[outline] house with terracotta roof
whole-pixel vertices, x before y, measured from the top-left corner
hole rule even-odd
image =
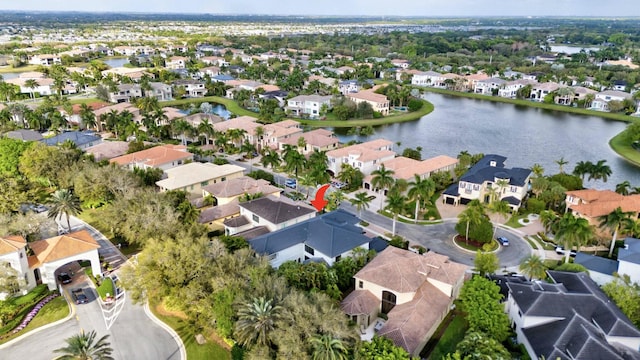
[[[202,188],[208,185],[232,179],[238,178],[243,176],[244,168],[239,166],[230,164],[218,165],[211,163],[206,163],[192,162],[171,168],[164,171],[166,178],[155,182],[162,192],[176,190],[186,191],[187,193],[198,194],[202,194]]]
[[[187,151],[186,146],[180,145],[175,145],[166,144],[113,158],[109,162],[116,164],[132,169],[137,167],[141,169],[156,168],[164,170],[172,168],[183,164],[189,161],[193,161],[193,154]]]
[[[6,263],[18,272],[19,276],[26,280],[27,291],[38,285],[44,283],[52,290],[57,289],[56,275],[61,267],[71,262],[87,260],[91,262],[92,271],[95,276],[101,276],[102,272],[98,252],[99,244],[92,236],[88,230],[84,229],[67,234],[28,243],[22,236],[13,235],[0,237],[0,263]]]
[[[279,122],[264,125],[263,128],[264,133],[260,139],[257,139],[258,146],[258,150],[265,148],[278,149],[283,141],[286,141],[303,133],[303,130],[300,126],[299,122],[292,120],[284,120]],[[255,136],[255,129],[251,136],[252,141]]]
[[[378,169],[382,166],[394,172],[392,176],[396,180],[401,179],[407,181],[413,181],[416,175],[423,179],[431,177],[433,173],[445,171],[453,174],[455,168],[458,164],[460,160],[445,155],[441,155],[436,157],[420,161],[413,159],[401,156],[382,162],[378,167]],[[371,183],[373,176],[367,175],[364,179],[364,189],[373,189]]]
[[[428,252],[422,255],[409,251],[390,246],[381,252],[354,276],[355,288],[341,303],[341,308],[358,327],[362,335],[367,334],[367,329],[374,327],[378,335],[386,337],[409,352],[413,356],[418,356],[421,351],[447,314],[453,302],[457,298],[468,267],[452,261],[446,256]],[[388,317],[386,321],[377,318],[380,312]]]
[[[393,159],[396,154],[393,150],[393,142],[385,139],[378,139],[367,142],[353,145],[329,151],[326,153],[328,160],[328,169],[335,177],[340,173],[342,164],[348,164],[360,170],[366,175],[377,169],[379,164],[385,161]]]
[[[576,216],[587,219],[591,225],[598,226],[600,221],[596,218],[609,214],[619,207],[625,212],[633,212],[633,219],[638,219],[640,216],[640,194],[628,195],[622,195],[610,190],[585,189],[583,190],[567,191],[565,200],[566,210],[572,213]]]
[[[351,93],[347,94],[347,98],[357,104],[365,102],[370,104],[374,111],[378,112],[383,115],[389,115],[389,101],[386,95],[375,93],[373,88],[369,90],[363,90],[355,93]]]
[[[254,179],[247,176],[243,176],[231,179],[204,186],[202,189],[202,198],[213,197],[215,206],[202,209],[200,214],[199,223],[208,225],[213,228],[224,229],[223,221],[236,216],[240,215],[239,198],[244,195],[254,195],[258,194],[279,198],[282,191],[281,189],[272,185],[267,181],[262,179]]]
[[[279,141],[279,149],[283,151],[286,145],[297,147],[299,138],[303,138],[306,144],[304,148],[299,149],[304,155],[316,151],[329,151],[335,149],[339,146],[339,139],[335,136],[333,132],[325,129],[320,128],[305,132],[296,133],[286,138]]]
[[[129,143],[125,141],[107,141],[99,144],[88,147],[85,149],[85,153],[93,155],[96,162],[104,160],[108,160],[126,154],[129,148]]]
[[[443,202],[454,205],[465,204],[477,198],[482,203],[489,203],[495,200],[506,201],[513,211],[517,211],[521,205],[524,198],[528,195],[530,182],[532,173],[530,169],[518,168],[505,168],[506,157],[494,154],[488,154],[472,167],[460,178],[458,182],[451,185],[443,192]]]

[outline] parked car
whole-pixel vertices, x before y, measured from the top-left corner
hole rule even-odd
[[[72,278],[71,277],[68,273],[64,272],[61,272],[57,277],[58,281],[62,284],[68,284],[72,282]]]
[[[503,246],[509,246],[509,240],[505,237],[497,237],[497,241]]]
[[[334,187],[338,189],[342,189],[346,187],[347,184],[343,182],[336,181],[332,181],[331,184]]]
[[[48,209],[45,205],[41,204],[39,204],[33,205],[33,204],[29,206],[30,210],[34,211],[36,213],[41,213],[47,211]]]
[[[290,179],[286,179],[285,184],[285,186],[291,188],[295,189],[297,184],[297,183],[296,179],[288,178]]]
[[[556,253],[560,255],[565,255],[566,253],[566,251],[563,246],[557,246],[555,249]],[[570,252],[570,256],[572,257],[575,257],[577,254],[575,250],[571,250]]]
[[[71,291],[72,296],[76,304],[83,304],[88,303],[88,298],[82,288],[78,289],[75,289]]]

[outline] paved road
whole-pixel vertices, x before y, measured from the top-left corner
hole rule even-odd
[[[54,358],[53,350],[62,347],[66,344],[65,339],[77,334],[83,329],[87,331],[95,330],[99,337],[109,334],[109,340],[114,351],[113,356],[116,360],[138,359],[143,360],[181,360],[178,345],[169,333],[153,322],[146,315],[144,309],[141,305],[135,305],[128,300],[118,318],[109,331],[107,330],[94,289],[85,290],[90,302],[86,304],[75,305],[76,313],[75,317],[61,324],[33,334],[5,348],[0,347],[0,359],[10,359],[49,360]],[[68,286],[66,290],[79,287],[90,288],[86,280],[78,279]]]
[[[413,243],[419,244],[435,252],[449,256],[451,260],[468,265],[473,266],[474,254],[470,252],[463,250],[453,244],[452,238],[457,233],[454,228],[457,220],[445,220],[443,223],[431,225],[416,225],[403,223],[398,221],[396,224],[396,232]],[[500,228],[497,231],[497,236],[507,236],[510,240],[510,246],[506,247],[501,247],[497,253],[500,260],[500,265],[506,267],[510,267],[518,265],[521,261],[531,253],[531,249],[527,242],[520,237],[516,232]],[[368,211],[362,211],[362,220],[381,227],[385,229],[390,233],[392,228],[392,220],[384,216]],[[347,200],[341,203],[342,208],[357,215],[357,210]]]

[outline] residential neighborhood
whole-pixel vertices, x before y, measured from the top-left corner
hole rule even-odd
[[[428,25],[410,17],[373,18],[197,14],[135,14],[64,13],[54,25],[44,12],[29,12],[32,23],[9,11],[0,27],[0,353],[18,358],[47,359],[68,354],[74,341],[89,342],[104,359],[387,359],[500,359],[640,359],[640,316],[637,312],[640,259],[640,187],[637,180],[640,145],[640,83],[637,23],[625,18],[614,25],[607,19],[521,18],[434,21]]]

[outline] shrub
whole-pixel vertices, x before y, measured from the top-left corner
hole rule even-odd
[[[422,101],[418,99],[413,98],[409,100],[408,105],[408,110],[412,112],[417,111],[421,109],[423,105],[423,103]]]
[[[224,158],[216,157],[213,161],[214,164],[217,165],[221,165],[228,164],[229,162],[228,160]]]
[[[526,208],[529,212],[534,213],[539,213],[544,210],[545,210],[545,202],[539,199],[533,198],[529,198],[527,201]]]
[[[254,179],[262,179],[270,182],[272,185],[275,184],[274,179],[274,175],[270,173],[263,170],[255,170],[251,172],[246,175]]]

